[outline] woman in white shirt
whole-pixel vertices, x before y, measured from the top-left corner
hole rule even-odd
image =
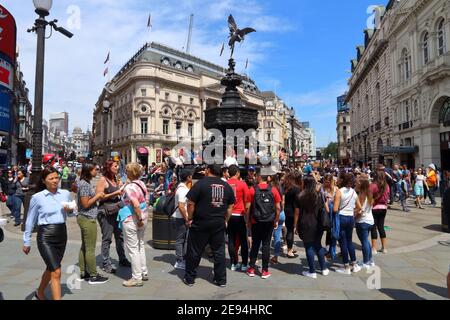
[[[339,214],[340,228],[340,237],[339,242],[341,249],[343,259],[344,267],[343,269],[338,269],[337,272],[350,275],[352,271],[355,273],[360,271],[361,269],[358,265],[356,259],[356,254],[354,245],[352,241],[353,230],[355,225],[355,211],[357,212],[361,211],[361,205],[357,195],[353,187],[354,182],[354,177],[352,173],[343,173],[340,177],[341,185],[340,183],[341,188],[336,193],[334,201],[334,206],[333,210],[335,214]]]
[[[419,207],[420,209],[424,209],[421,202],[424,196],[424,185],[426,182],[426,177],[424,176],[421,168],[417,169],[417,174],[415,180],[414,191],[416,198],[416,202],[415,200],[416,207]]]
[[[360,176],[357,182],[357,189],[359,202],[362,204],[362,208],[361,212],[356,215],[356,229],[358,237],[361,243],[363,255],[363,268],[368,269],[374,265],[372,258],[372,251],[371,244],[369,240],[369,234],[374,224],[374,220],[372,212],[373,200],[373,195],[370,189],[370,178],[364,174]]]

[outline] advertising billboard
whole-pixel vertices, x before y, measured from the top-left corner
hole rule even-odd
[[[0,56],[6,57],[9,62],[14,65],[16,57],[16,31],[17,33],[16,25],[14,17],[10,14],[8,10],[1,5],[0,6]]]
[[[337,98],[337,106],[338,112],[340,112],[349,111],[349,107],[346,103],[345,101],[346,99],[346,95],[344,95]]]
[[[11,122],[10,113],[13,96],[12,93],[7,90],[0,90],[0,132],[10,132],[11,126]]]
[[[3,87],[8,89],[12,91],[13,89],[13,76],[14,72],[12,64],[11,64],[5,60],[0,57],[0,88]]]

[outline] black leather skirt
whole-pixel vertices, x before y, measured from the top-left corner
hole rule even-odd
[[[51,225],[45,225],[39,226],[38,230],[37,239],[37,244],[39,252],[47,267],[47,271],[54,271],[61,267],[61,262],[63,258],[65,252],[67,241],[67,233],[66,224],[53,224]]]

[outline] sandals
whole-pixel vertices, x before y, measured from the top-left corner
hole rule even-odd
[[[272,257],[270,261],[272,264],[279,264],[278,258],[276,257]]]

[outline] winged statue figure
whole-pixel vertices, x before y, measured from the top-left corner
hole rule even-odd
[[[256,32],[256,30],[252,28],[248,27],[243,29],[239,29],[232,15],[231,14],[228,18],[228,23],[230,31],[230,36],[229,45],[231,49],[231,59],[233,56],[235,44],[235,43],[244,41],[246,35],[253,32]]]

